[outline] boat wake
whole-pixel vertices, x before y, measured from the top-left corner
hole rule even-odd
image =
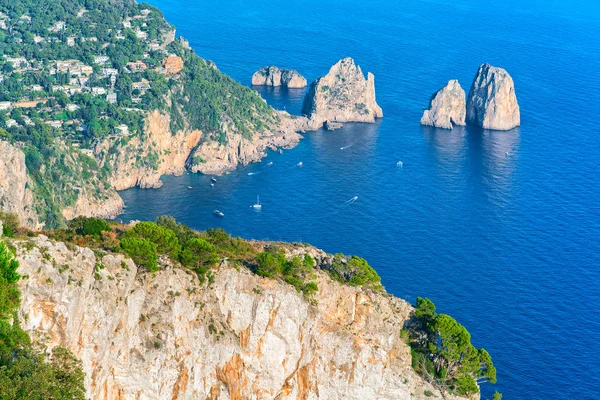
[[[340,148],[340,150],[344,150],[349,148],[353,146],[355,144],[353,143],[349,144],[351,145],[344,146]]]
[[[350,205],[357,201],[359,197],[357,196],[355,196],[353,197],[345,202],[344,201],[344,205]]]
[[[246,175],[250,176],[254,175],[261,174],[261,172],[250,172]]]

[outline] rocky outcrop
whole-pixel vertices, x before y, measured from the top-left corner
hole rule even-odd
[[[439,128],[452,129],[454,125],[465,125],[466,109],[466,99],[465,92],[462,88],[457,80],[450,80],[447,84],[433,95],[430,101],[428,108],[424,112],[420,123],[423,125],[438,127]]]
[[[89,193],[82,193],[77,199],[74,205],[66,207],[62,210],[63,217],[67,220],[73,219],[79,216],[96,217],[107,219],[112,219],[117,217],[122,212],[125,205],[122,199],[116,191],[111,188],[102,195],[105,197],[100,200],[95,196],[89,195]]]
[[[278,112],[280,123],[263,134],[254,134],[250,139],[228,129],[229,124],[223,123],[222,128],[226,135],[226,139],[223,143],[216,141],[207,141],[200,144],[189,159],[187,166],[190,171],[217,175],[234,170],[239,165],[246,165],[253,162],[259,162],[266,154],[267,149],[274,150],[294,147],[302,137],[298,132],[308,129],[307,119],[303,117],[294,117],[285,112]]]
[[[296,71],[294,70],[281,69],[275,66],[265,66],[254,73],[252,77],[252,85],[264,85],[276,87],[281,86],[289,88],[303,88],[307,86],[307,82],[305,78]]]
[[[309,118],[311,127],[316,128],[322,127],[325,121],[342,122],[375,122],[375,119],[383,117],[383,113],[376,101],[374,79],[374,74],[368,73],[366,80],[360,67],[356,65],[352,58],[345,58],[333,65],[327,75],[313,82],[304,100],[302,112]]]
[[[9,143],[4,141],[0,141],[0,211],[10,212],[16,214],[19,218],[21,225],[32,229],[38,228],[38,219],[33,202],[32,183],[27,171],[25,160],[25,155],[22,150]]]
[[[485,129],[508,130],[520,125],[520,111],[515,92],[514,83],[511,77],[506,70],[492,66],[488,64],[483,64],[479,68],[468,95],[466,117],[467,122]]]
[[[441,393],[417,375],[411,367],[410,350],[398,334],[413,310],[408,303],[381,292],[346,286],[334,282],[324,273],[318,273],[319,291],[308,301],[291,286],[222,264],[211,283],[200,284],[195,274],[164,264],[154,276],[137,269],[133,262],[119,255],[100,256],[89,249],[52,242],[42,236],[30,239],[30,243],[14,242],[20,266],[22,299],[20,313],[22,324],[36,342],[41,342],[51,348],[57,345],[67,346],[82,362],[88,399],[362,399],[442,399]],[[304,245],[290,251],[295,254],[311,253],[318,262],[327,262],[327,254]]]

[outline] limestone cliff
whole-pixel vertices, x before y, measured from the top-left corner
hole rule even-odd
[[[296,71],[294,70],[281,69],[275,66],[266,66],[255,72],[252,77],[252,85],[263,85],[276,87],[281,86],[289,88],[303,88],[307,86],[307,82],[305,78]]]
[[[325,121],[346,122],[374,122],[376,118],[383,118],[383,113],[375,98],[374,74],[368,73],[366,80],[361,69],[352,58],[344,58],[331,67],[327,75],[313,82],[304,100],[302,112],[310,119],[310,123],[313,128],[320,128]]]
[[[492,66],[488,64],[481,64],[475,77],[468,95],[466,116],[467,122],[485,129],[508,130],[520,125],[520,111],[516,96],[513,80],[506,70]]]
[[[142,137],[125,138],[125,141],[120,138],[107,139],[95,147],[95,155],[111,166],[111,183],[117,190],[121,190],[136,186],[143,188],[156,188],[163,185],[159,178],[163,175],[182,175],[185,170],[185,164],[191,152],[198,144],[203,133],[196,130],[191,131],[181,130],[173,134],[170,127],[170,116],[153,110],[146,118],[146,128]],[[111,147],[116,147],[117,151],[111,151]]]
[[[454,125],[465,125],[466,107],[466,99],[465,92],[462,88],[457,80],[450,80],[447,84],[433,95],[430,101],[428,108],[424,111],[420,124],[425,125],[448,129],[452,129]]]
[[[381,292],[340,285],[323,273],[319,273],[319,291],[308,301],[291,286],[222,264],[210,282],[200,284],[195,274],[164,264],[154,276],[137,269],[132,261],[121,256],[96,254],[89,249],[50,241],[42,235],[25,242],[14,242],[20,264],[22,299],[20,314],[22,323],[34,340],[52,347],[61,344],[72,350],[82,360],[88,399],[95,399],[398,399],[440,399],[443,395],[412,371],[410,350],[400,337],[400,331],[413,309],[404,301]],[[319,264],[329,262],[326,254],[311,247],[297,246],[290,255],[312,254]]]
[[[22,150],[4,141],[0,141],[0,210],[18,215],[21,224],[26,227],[34,229],[38,227],[38,218],[33,203],[33,194],[31,190],[31,180],[27,173],[25,161],[25,155]]]

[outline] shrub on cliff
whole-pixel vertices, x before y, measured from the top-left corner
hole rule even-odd
[[[103,231],[111,232],[111,228],[109,224],[104,220],[99,218],[93,218],[80,216],[74,219],[68,223],[68,227],[76,233],[83,236],[87,235],[100,236]]]
[[[340,253],[335,255],[333,261],[330,266],[326,267],[327,272],[336,280],[354,286],[369,286],[375,288],[380,288],[381,284],[380,283],[381,279],[375,270],[370,266],[366,260],[360,257],[356,256],[347,257],[343,254]]]
[[[152,222],[141,222],[133,226],[135,227],[124,234],[124,238],[134,238],[146,239],[150,242],[156,245],[156,251],[160,254],[168,255],[171,259],[176,260],[181,248],[178,238],[173,231],[164,227],[158,225]]]
[[[418,298],[413,323],[409,331],[409,343],[412,349],[413,367],[416,371],[445,391],[449,390],[461,395],[471,395],[479,392],[478,382],[496,383],[496,371],[489,353],[484,349],[477,349],[470,343],[470,334],[467,329],[450,316],[445,314],[437,314],[435,306],[429,299]]]
[[[20,327],[17,315],[20,302],[20,293],[16,284],[20,278],[17,272],[18,263],[4,242],[0,242],[0,400],[30,399],[85,400],[84,375],[81,368],[81,364],[68,350],[58,347],[53,350],[51,357],[47,361],[44,352],[34,349],[31,345],[28,335]]]
[[[0,220],[2,223],[2,235],[8,237],[14,237],[19,228],[19,219],[17,215],[13,213],[1,212],[0,210]]]
[[[180,252],[179,259],[183,266],[193,269],[202,279],[211,267],[215,266],[219,262],[219,258],[216,252],[216,247],[205,240],[200,238],[193,238],[188,241],[182,251]]]
[[[145,266],[150,272],[154,272],[158,270],[158,266],[157,245],[145,238],[129,237],[121,239],[120,249],[126,254],[139,266]]]

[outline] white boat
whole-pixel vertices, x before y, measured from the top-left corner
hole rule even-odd
[[[298,167],[302,167],[303,166],[303,162],[299,162],[297,165]]]
[[[214,211],[214,215],[218,216],[219,217],[224,217],[224,213],[223,213],[220,211],[216,209]]]
[[[188,186],[188,189],[192,189],[192,186]]]
[[[210,186],[213,187],[215,186],[214,183],[211,183]]]
[[[270,162],[266,165],[268,166],[272,166],[273,164],[273,162]]]
[[[214,184],[215,183],[217,182],[216,178],[212,177],[211,176],[211,180]]]
[[[252,206],[255,209],[262,209],[262,205],[260,203],[259,197],[257,194],[257,203]]]

